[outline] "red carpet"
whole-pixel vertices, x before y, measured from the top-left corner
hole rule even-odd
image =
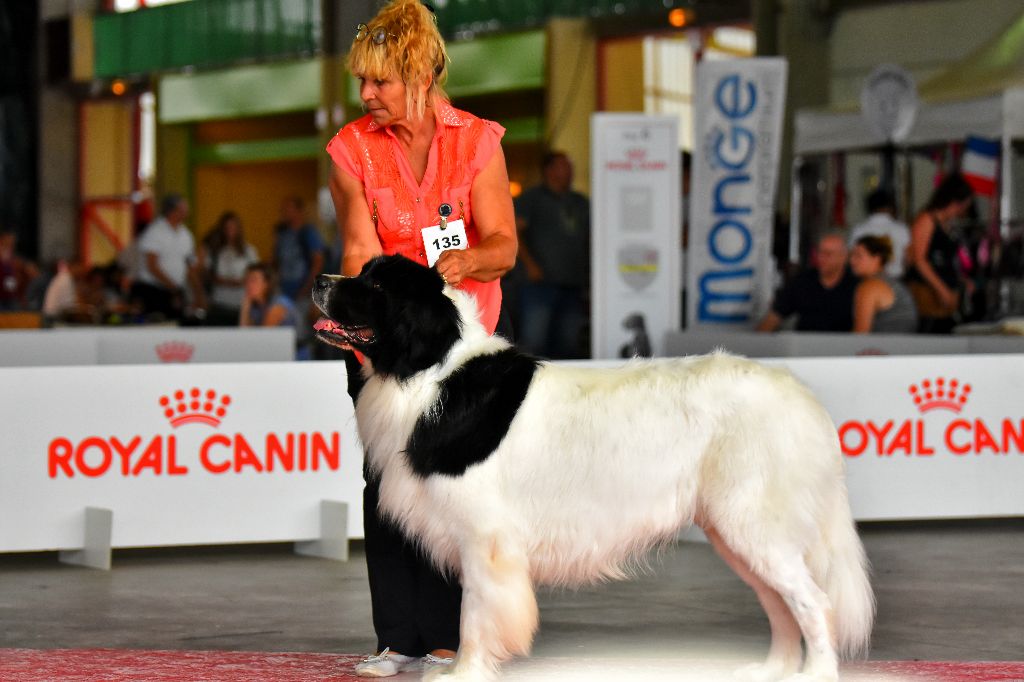
[[[79,650],[57,649],[52,650],[0,649],[0,682],[114,682],[135,681],[158,682],[170,681],[249,682],[350,682],[358,679],[350,671],[361,656],[333,654],[202,651],[155,651],[98,649]],[[868,662],[843,665],[843,678],[860,682],[874,679],[940,682],[1024,682],[1024,662],[934,662],[897,661],[893,662]],[[691,664],[680,666],[680,662],[667,662],[664,668],[652,667],[649,679],[677,679],[684,668],[696,673]],[[523,661],[526,667],[515,665],[509,677],[526,680],[533,677],[527,669],[532,665]],[[544,669],[557,668],[561,665],[557,659],[544,659]],[[577,663],[566,659],[565,669],[579,668]],[[397,679],[416,679],[418,675],[406,674]],[[722,663],[716,663],[708,668],[719,669]]]

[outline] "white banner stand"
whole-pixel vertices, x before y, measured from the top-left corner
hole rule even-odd
[[[59,552],[59,561],[68,564],[109,571],[111,567],[112,529],[113,512],[108,509],[93,507],[86,507],[84,523],[84,541],[82,549],[72,550],[63,550]]]
[[[294,552],[300,555],[330,559],[338,561],[348,561],[349,557],[348,528],[348,503],[329,500],[321,500],[320,507],[320,539],[294,542]]]
[[[591,117],[592,258],[592,358],[607,359],[637,355],[662,355],[664,333],[680,329],[681,293],[680,258],[681,233],[680,208],[681,187],[678,136],[679,116],[599,112]]]

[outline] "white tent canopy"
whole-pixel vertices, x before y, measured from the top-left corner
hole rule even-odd
[[[899,144],[904,147],[921,146],[965,139],[970,136],[1019,139],[1024,137],[1024,87],[1015,87],[998,94],[962,101],[920,103],[913,127],[907,138]],[[794,153],[799,156],[880,147],[886,142],[871,130],[859,111],[800,110],[796,113],[795,126]]]

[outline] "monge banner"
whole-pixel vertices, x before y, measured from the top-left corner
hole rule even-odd
[[[693,157],[687,265],[687,320],[689,328],[747,328],[766,310],[771,297],[771,242],[787,70],[787,62],[779,57],[701,62],[696,71],[695,142]]]

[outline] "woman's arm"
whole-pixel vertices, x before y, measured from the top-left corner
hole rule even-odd
[[[347,276],[358,275],[365,263],[374,257],[381,254],[382,250],[370,212],[366,204],[362,183],[335,164],[330,181],[330,189],[342,238],[343,250],[340,273]]]
[[[869,333],[872,328],[874,316],[880,307],[881,297],[886,287],[883,283],[873,277],[859,283],[854,293],[853,316],[853,325],[852,332],[857,333]]]
[[[279,326],[282,321],[286,318],[288,310],[283,304],[275,304],[267,311],[263,321],[262,326],[267,327],[274,327]]]
[[[921,213],[915,221],[911,229],[911,240],[909,251],[911,262],[924,280],[936,293],[941,303],[951,311],[955,310],[957,303],[957,293],[949,288],[938,276],[928,261],[927,252],[930,241],[936,227],[934,221],[928,213]]]
[[[240,309],[239,318],[239,326],[244,327],[252,326],[251,315],[251,309],[252,301],[247,294],[243,299]]]
[[[517,231],[504,156],[500,147],[473,181],[470,198],[471,206],[480,240],[474,247],[466,250],[450,250],[442,253],[435,266],[451,286],[458,285],[465,277],[484,282],[492,281],[500,277],[514,266],[518,247]]]

